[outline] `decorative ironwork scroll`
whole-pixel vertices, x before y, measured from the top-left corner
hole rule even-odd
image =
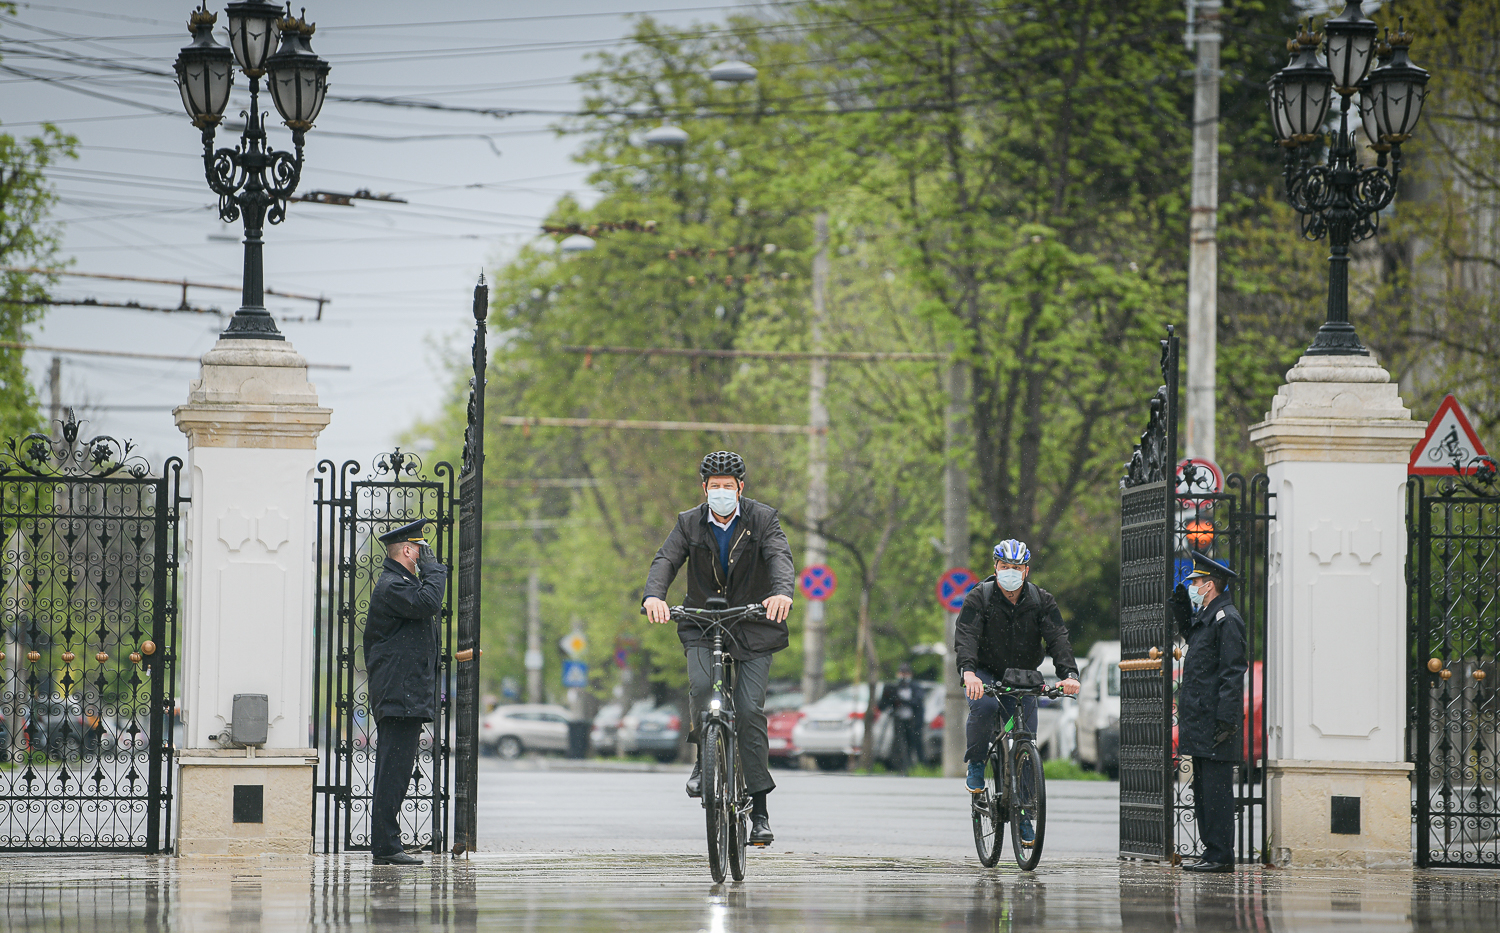
[[[56,439],[37,432],[7,445],[10,454],[0,453],[0,851],[110,850],[155,853],[170,848],[175,680],[177,564],[181,460],[170,459],[156,476],[128,443],[105,437],[79,441],[79,424],[70,411]]]

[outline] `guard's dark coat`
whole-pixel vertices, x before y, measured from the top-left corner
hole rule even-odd
[[[706,609],[709,596],[724,596],[731,608],[760,603],[774,595],[793,596],[794,565],[790,548],[773,507],[741,497],[739,501],[740,514],[732,531],[727,579],[721,568],[718,543],[709,525],[707,502],[679,514],[674,527],[651,564],[643,598],[664,598],[681,565],[687,563],[687,591],[683,606]],[[786,622],[747,619],[738,625],[729,651],[736,660],[747,660],[779,651],[789,644]],[[698,624],[684,621],[678,623],[678,633],[684,647],[711,647],[712,639]]]
[[[364,636],[370,712],[377,721],[389,716],[410,717],[432,722],[437,716],[437,664],[440,642],[439,614],[445,596],[447,567],[435,561],[422,565],[420,579],[397,561],[387,557],[370,600]]]
[[[1179,632],[1188,643],[1178,693],[1178,745],[1181,754],[1224,761],[1237,761],[1242,757],[1243,737],[1243,691],[1247,662],[1245,652],[1245,623],[1227,594],[1222,594],[1194,614]],[[1230,736],[1216,746],[1212,740],[1219,720],[1231,723],[1234,728]]]
[[[959,673],[984,669],[998,680],[1007,668],[1036,670],[1044,658],[1043,643],[1051,654],[1058,678],[1077,677],[1078,667],[1055,599],[1049,592],[1029,582],[1023,584],[1022,593],[1014,605],[1007,599],[992,575],[967,593],[955,624],[955,660]]]

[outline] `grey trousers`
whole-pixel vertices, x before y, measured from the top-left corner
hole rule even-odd
[[[735,663],[735,679],[733,693],[740,765],[743,769],[747,789],[750,794],[768,792],[777,786],[769,773],[768,755],[767,718],[763,710],[772,658],[768,656]],[[700,715],[706,708],[712,693],[711,681],[713,653],[711,648],[686,648],[686,655],[690,683],[689,708],[690,740],[696,742]]]

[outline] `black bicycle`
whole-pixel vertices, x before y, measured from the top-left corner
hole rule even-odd
[[[1006,717],[1003,705],[985,759],[985,790],[971,795],[974,838],[980,861],[986,867],[993,867],[999,860],[1006,823],[1010,824],[1014,854],[1021,871],[1034,870],[1042,854],[1045,830],[1045,779],[1041,756],[1032,734],[1024,728],[1025,698],[1046,696],[1054,699],[1064,695],[1059,688],[1048,688],[1043,684],[1020,686],[1014,684],[1041,678],[1036,671],[1008,670],[1000,683],[984,685],[984,694],[998,699],[1014,697],[1013,713]],[[1033,836],[1029,841],[1025,837],[1028,825]]]
[[[712,633],[711,694],[706,708],[700,715],[698,734],[700,741],[702,805],[705,810],[710,871],[715,883],[723,883],[727,873],[736,881],[743,881],[746,871],[746,848],[749,843],[748,824],[752,805],[739,762],[733,696],[736,671],[733,659],[725,648],[725,638],[734,639],[728,627],[738,622],[765,617],[764,606],[756,604],[728,609],[726,601],[710,599],[710,609],[693,609],[677,606],[670,609],[672,621],[692,621]]]

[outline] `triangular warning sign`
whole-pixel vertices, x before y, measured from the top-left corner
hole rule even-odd
[[[1463,410],[1453,395],[1447,395],[1429,424],[1425,435],[1412,451],[1408,472],[1412,475],[1440,475],[1471,474],[1477,469],[1476,459],[1487,454]]]

